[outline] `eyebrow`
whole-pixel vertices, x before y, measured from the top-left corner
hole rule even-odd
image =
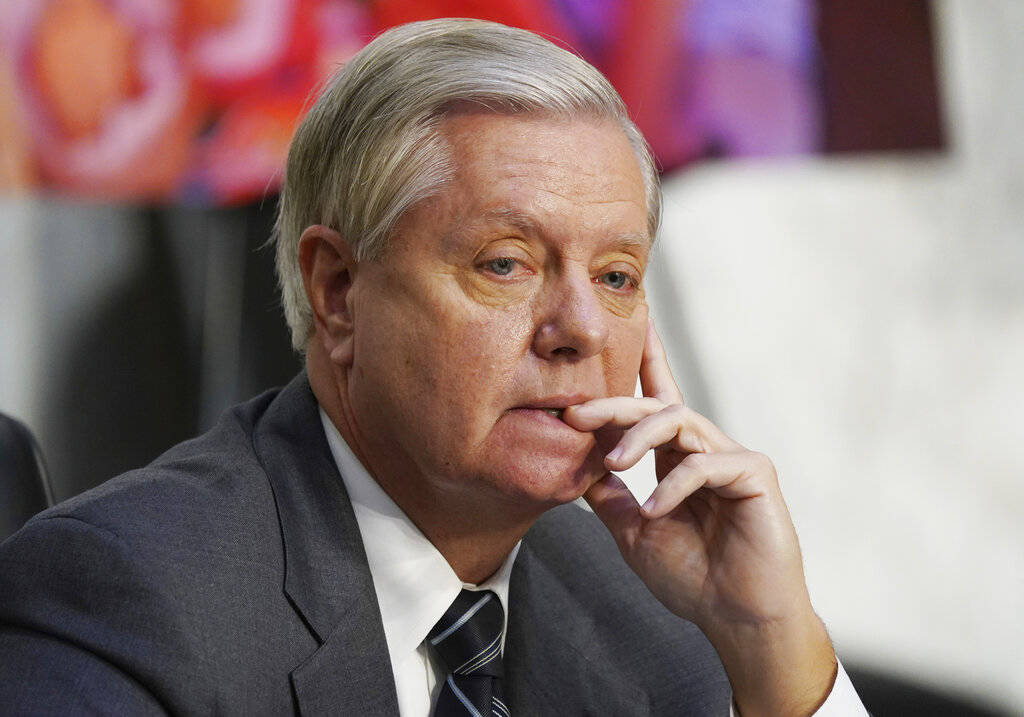
[[[485,220],[500,221],[517,229],[526,234],[531,234],[537,236],[544,233],[537,221],[529,214],[513,208],[501,207],[487,210],[481,215]],[[634,247],[645,249],[650,249],[653,243],[647,232],[625,232],[612,237],[612,243],[623,248]]]

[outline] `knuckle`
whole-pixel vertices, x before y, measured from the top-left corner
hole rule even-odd
[[[700,472],[703,472],[708,466],[709,459],[707,453],[691,453],[683,459],[682,463],[693,470]]]
[[[689,409],[684,405],[680,403],[672,403],[665,406],[662,410],[663,413],[680,423],[685,422],[688,416]]]
[[[758,452],[750,452],[752,461],[757,468],[759,472],[765,473],[774,479],[777,478],[776,469],[772,460],[765,454]]]
[[[665,409],[665,404],[655,398],[644,397],[642,406],[645,417],[662,416]]]

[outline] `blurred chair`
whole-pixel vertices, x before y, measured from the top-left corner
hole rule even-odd
[[[0,541],[17,531],[30,517],[53,504],[53,494],[39,447],[30,430],[22,423],[0,412]]]

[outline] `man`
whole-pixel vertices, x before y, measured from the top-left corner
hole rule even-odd
[[[286,315],[307,369],[295,382],[234,409],[208,434],[171,450],[151,465],[36,517],[0,550],[0,704],[4,713],[60,712],[226,714],[721,714],[803,714],[848,708],[851,691],[806,592],[797,540],[769,460],[738,445],[682,403],[646,308],[641,282],[659,217],[657,177],[643,142],[605,78],[584,62],[527,32],[475,21],[434,21],[395,28],[371,43],[334,78],[297,130],[290,152],[277,230],[278,262]],[[626,469],[655,447],[660,485],[642,509],[610,470]],[[570,504],[583,495],[603,523]],[[465,660],[448,654],[479,637]],[[638,375],[645,397],[632,397]]]

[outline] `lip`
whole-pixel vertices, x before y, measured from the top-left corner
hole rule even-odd
[[[579,404],[588,401],[592,397],[582,394],[565,394],[561,395],[554,395],[533,400],[513,407],[515,409],[538,409],[543,410],[547,409],[564,410],[566,407]]]
[[[511,413],[531,413],[543,419],[556,421],[563,424],[562,418],[565,408],[585,402],[591,398],[587,395],[575,393],[576,394],[557,394],[531,400],[523,404],[514,406],[507,410]]]
[[[502,423],[510,432],[511,440],[522,446],[530,446],[533,451],[552,450],[559,454],[573,454],[586,447],[593,438],[589,433],[581,433],[564,421],[562,415],[564,408],[589,401],[593,396],[580,393],[553,394],[526,400],[505,410]]]
[[[553,435],[560,435],[564,432],[577,433],[569,425],[562,420],[562,409],[550,407],[540,407],[519,406],[508,409],[504,414],[506,418],[511,418],[518,421],[526,420],[526,424],[517,425],[531,425],[546,431],[554,431]]]

